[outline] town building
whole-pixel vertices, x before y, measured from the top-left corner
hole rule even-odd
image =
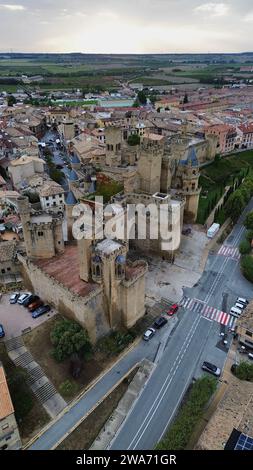
[[[6,378],[3,366],[0,361],[0,450],[19,450],[22,445],[17,424],[14,413],[15,411],[12,402],[8,387]]]

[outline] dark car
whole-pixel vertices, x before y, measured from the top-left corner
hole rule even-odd
[[[15,293],[11,295],[9,300],[10,304],[16,304],[18,299],[20,295],[19,293]]]
[[[202,370],[203,370],[212,374],[216,376],[217,377],[219,377],[221,373],[221,370],[216,366],[215,365],[208,362],[204,361],[202,365]]]
[[[182,230],[182,234],[187,236],[191,234],[191,228],[186,228]]]
[[[44,305],[43,304],[42,300],[38,300],[33,302],[28,306],[29,311],[32,312],[33,312],[40,307]]]
[[[232,364],[231,368],[231,372],[234,374],[236,374],[236,370],[238,366],[239,365],[235,363],[233,364]]]
[[[36,301],[40,300],[39,296],[31,294],[23,303],[24,308],[25,307],[29,307],[29,305]]]
[[[168,321],[165,317],[161,316],[161,317],[157,319],[154,323],[155,328],[159,329],[165,325]]]
[[[34,311],[33,310],[32,317],[35,318],[36,318],[50,311],[51,309],[52,308],[48,305],[44,305],[38,308]]]
[[[2,324],[0,324],[0,338],[3,338],[5,336],[5,332]]]

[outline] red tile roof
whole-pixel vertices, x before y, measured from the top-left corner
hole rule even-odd
[[[42,260],[37,260],[33,262],[46,273],[54,278],[69,289],[74,293],[84,297],[97,288],[98,284],[91,282],[86,282],[81,280],[79,276],[79,254],[77,246],[66,246],[63,254],[58,255],[50,259]]]

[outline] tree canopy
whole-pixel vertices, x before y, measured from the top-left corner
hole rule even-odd
[[[139,135],[135,134],[128,136],[128,138],[127,143],[131,146],[135,146],[140,144],[140,139]]]
[[[56,360],[60,362],[69,357],[75,353],[81,352],[84,354],[90,352],[91,346],[87,332],[77,323],[71,320],[66,319],[62,319],[56,323],[50,335],[51,341],[54,347],[53,355]]]
[[[248,213],[246,217],[244,222],[244,226],[249,230],[253,230],[253,211],[252,211]]]

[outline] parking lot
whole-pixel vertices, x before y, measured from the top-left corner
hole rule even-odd
[[[9,300],[11,293],[2,296],[0,300],[0,324],[2,324],[4,328],[5,334],[5,338],[1,339],[0,340],[1,341],[15,337],[21,335],[24,330],[28,329],[32,329],[36,327],[50,318],[56,313],[54,309],[47,313],[35,319],[32,316],[28,309],[18,304],[10,304]]]

